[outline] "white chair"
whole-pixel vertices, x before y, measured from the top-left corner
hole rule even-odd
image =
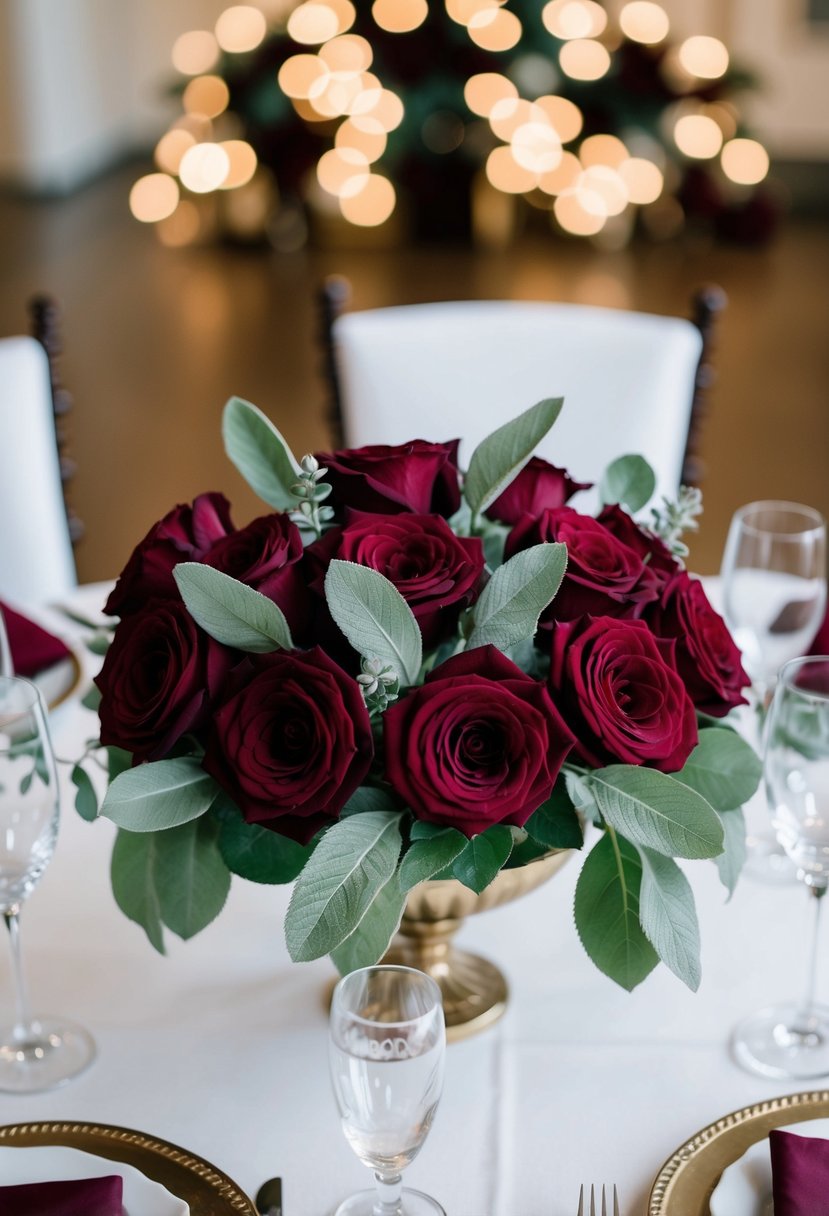
[[[461,436],[461,465],[465,465],[475,445],[494,429],[544,397],[564,396],[565,404],[558,421],[538,449],[540,455],[571,472],[579,480],[596,480],[609,462],[624,453],[641,452],[657,474],[657,494],[675,495],[681,480],[691,484],[699,478],[689,458],[691,425],[708,369],[701,363],[705,334],[725,297],[715,288],[697,297],[697,321],[568,304],[507,301],[478,301],[423,304],[349,313],[341,309],[347,285],[336,279],[325,284],[323,306],[328,319],[328,371],[344,444],[398,443],[415,437],[441,441]]]
[[[62,490],[60,464],[56,438],[49,359],[42,344],[30,336],[0,338],[0,598],[22,606],[58,600],[77,584],[69,526]]]

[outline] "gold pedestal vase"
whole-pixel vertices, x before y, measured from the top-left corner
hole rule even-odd
[[[430,975],[438,984],[442,993],[448,1041],[457,1041],[488,1028],[504,1014],[508,999],[508,986],[505,977],[493,963],[477,955],[456,948],[452,940],[467,917],[515,900],[540,886],[555,874],[568,860],[571,850],[554,850],[523,866],[501,871],[481,894],[475,893],[456,880],[429,881],[418,885],[409,894],[399,932],[383,961],[416,968]]]

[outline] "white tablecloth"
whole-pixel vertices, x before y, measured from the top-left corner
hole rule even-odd
[[[664,1159],[693,1132],[731,1109],[799,1087],[748,1076],[728,1058],[727,1035],[741,1015],[801,990],[807,941],[807,900],[802,890],[742,882],[728,907],[712,862],[686,866],[697,896],[703,946],[703,983],[693,996],[662,966],[630,996],[599,974],[583,953],[573,925],[572,900],[579,866],[571,864],[543,888],[522,900],[466,922],[462,943],[495,959],[509,976],[512,996],[508,1014],[494,1029],[448,1049],[445,1093],[432,1133],[406,1180],[440,1198],[450,1216],[574,1216],[581,1181],[616,1181],[626,1216],[644,1214],[651,1182]],[[183,1145],[223,1169],[252,1194],[273,1173],[284,1178],[286,1216],[327,1216],[343,1196],[371,1181],[341,1135],[328,1080],[324,988],[333,973],[328,961],[293,966],[284,947],[282,921],[289,891],[234,880],[226,908],[214,924],[188,944],[169,936],[169,955],[162,959],[116,907],[109,888],[109,855],[115,828],[106,821],[87,824],[76,816],[65,765],[65,797],[57,853],[21,918],[24,954],[35,1010],[71,1016],[91,1029],[100,1051],[93,1068],[60,1091],[29,1097],[0,1095],[0,1123],[39,1120],[92,1120],[134,1127]],[[76,758],[97,720],[75,702],[56,710],[51,726],[59,756]],[[5,1020],[11,1019],[10,980],[3,957],[0,985]],[[77,604],[95,604],[94,588],[78,593]],[[52,617],[65,636],[74,636],[64,619]],[[821,980],[829,978],[824,949]]]

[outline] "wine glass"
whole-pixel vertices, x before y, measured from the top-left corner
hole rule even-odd
[[[14,669],[7,629],[3,612],[2,607],[0,607],[0,676],[14,676]]]
[[[765,714],[781,665],[806,653],[822,620],[826,603],[826,525],[820,513],[806,505],[762,500],[739,508],[732,520],[722,562],[724,617],[743,655],[744,664],[752,680],[752,697],[756,711],[756,743],[761,748]],[[771,834],[750,832],[747,842],[749,859],[746,872],[757,878],[778,882],[793,881],[794,869]]]
[[[60,1086],[86,1068],[95,1056],[94,1042],[84,1030],[62,1020],[31,1016],[21,962],[19,934],[19,919],[22,902],[32,893],[51,858],[58,830],[59,800],[57,773],[42,702],[36,685],[23,679],[0,675],[0,906],[10,937],[16,1016],[14,1025],[0,1027],[0,1091],[31,1093]]]
[[[737,1061],[750,1070],[767,1076],[802,1079],[829,1076],[829,1008],[815,1003],[814,996],[821,907],[829,882],[829,657],[809,657],[790,661],[782,668],[772,702],[767,726],[764,765],[765,788],[776,836],[814,899],[814,926],[806,991],[803,1000],[783,1003],[750,1016],[737,1027],[732,1041]]]
[[[359,1159],[374,1171],[376,1189],[357,1193],[340,1204],[334,1216],[447,1216],[438,1202],[420,1192],[402,1188],[401,1172],[416,1157],[430,1129],[442,1090],[445,1049],[445,1029],[440,990],[432,978],[412,968],[380,965],[355,971],[341,979],[334,991],[330,1019],[330,1069],[344,1134]]]

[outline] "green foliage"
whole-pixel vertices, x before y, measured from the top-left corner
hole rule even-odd
[[[422,660],[422,640],[419,627],[410,607],[395,586],[379,572],[353,563],[335,559],[330,564],[325,577],[325,594],[329,609],[335,621],[353,647],[367,660],[378,659],[392,668],[401,683],[409,685],[416,683]]]
[[[217,824],[205,818],[170,829],[159,836],[153,874],[161,918],[164,924],[186,941],[207,926],[222,910],[230,888],[231,876],[217,845]]]
[[[676,779],[699,793],[718,811],[729,811],[739,807],[756,792],[762,773],[762,762],[748,743],[730,729],[713,728],[700,730],[699,741],[682,770],[675,774]]]
[[[346,817],[371,811],[399,812],[400,808],[390,790],[371,786],[359,786],[340,812],[341,819]]]
[[[280,648],[288,650],[293,648],[291,633],[283,612],[276,603],[249,586],[216,569],[200,563],[179,563],[173,570],[175,580],[190,615],[211,636],[221,643],[247,652],[268,653]]]
[[[218,818],[219,823],[218,846],[226,867],[233,873],[247,880],[264,884],[286,884],[295,880],[313,852],[314,844],[302,845],[265,827],[245,822],[237,808],[225,802]]]
[[[341,820],[326,831],[296,883],[285,920],[285,932],[288,949],[293,961],[306,961],[331,953],[351,935],[360,923],[380,890],[395,873],[401,848],[400,815],[386,812],[368,812]]]
[[[83,707],[92,712],[97,712],[101,702],[102,695],[97,686],[93,685],[87,692],[81,700]]]
[[[134,833],[155,832],[172,828],[199,817],[207,811],[217,796],[218,786],[194,757],[180,757],[140,765],[123,772],[110,784],[100,809],[100,814],[110,819],[120,827]]]
[[[276,510],[288,510],[296,507],[297,502],[291,487],[297,482],[301,469],[280,432],[258,408],[238,397],[231,397],[224,408],[222,423],[222,434],[227,455],[256,494]]]
[[[590,774],[589,783],[599,809],[606,822],[636,844],[650,848],[670,857],[695,858],[712,858],[723,849],[723,829],[718,815],[703,797],[671,776],[652,769],[614,764]]]
[[[588,956],[603,973],[629,991],[642,982],[658,963],[658,955],[642,930],[639,918],[639,901],[642,878],[642,864],[634,846],[613,831],[604,834],[586,858],[577,882],[574,908],[577,931]]]
[[[469,844],[468,838],[452,827],[444,828],[429,836],[413,840],[403,859],[400,869],[400,885],[404,891],[408,891],[419,883],[430,879],[453,863],[459,855]]]
[[[471,838],[452,863],[451,872],[464,886],[479,894],[490,884],[507,861],[513,848],[514,838],[510,828],[502,825],[496,825]]]
[[[732,896],[746,858],[746,825],[742,809],[734,809],[721,815],[721,820],[724,831],[724,851],[714,859],[721,881],[728,892],[728,899]]]
[[[639,853],[642,866],[642,877],[640,895],[640,914],[642,928],[661,959],[674,974],[693,991],[697,991],[701,978],[699,930],[694,900],[690,885],[682,871],[672,859],[646,848],[640,848]]]
[[[492,433],[473,452],[464,484],[464,495],[471,509],[473,520],[495,500],[518,474],[533,454],[539,442],[549,431],[557,419],[563,404],[563,398],[543,400]]]
[[[96,791],[88,774],[80,764],[75,764],[71,772],[71,780],[76,789],[75,802],[75,809],[82,819],[90,822],[98,817],[98,801]]]
[[[624,455],[613,461],[606,469],[599,486],[599,494],[603,504],[620,504],[633,514],[646,505],[653,495],[656,484],[655,474],[647,461],[641,455]]]
[[[111,883],[114,897],[119,907],[124,914],[144,929],[151,943],[159,953],[165,954],[159,899],[155,883],[155,862],[161,846],[162,834],[148,833],[138,834],[119,829],[114,846],[111,863]]]
[[[483,591],[474,609],[474,627],[467,644],[468,650],[491,643],[503,651],[534,636],[541,613],[551,603],[559,588],[567,566],[566,545],[557,543],[544,543],[519,552],[495,571]]]
[[[548,848],[563,849],[582,849],[584,842],[582,827],[577,813],[563,780],[558,780],[549,799],[538,808],[525,824],[526,831],[533,840],[544,845]]]
[[[331,952],[332,960],[342,975],[363,967],[375,965],[383,957],[399,927],[405,906],[406,892],[400,887],[399,874],[395,873],[377,893],[358,926],[349,937]]]

